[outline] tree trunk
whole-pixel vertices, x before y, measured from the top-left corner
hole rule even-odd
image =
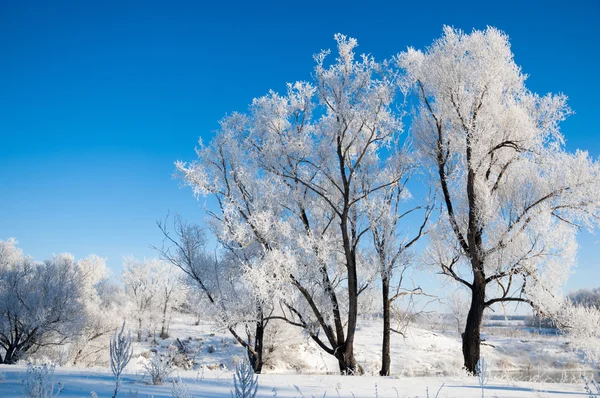
[[[334,355],[338,361],[339,368],[342,375],[359,375],[363,373],[363,369],[358,364],[354,356],[353,345],[344,344],[346,345],[339,347],[335,351],[339,353]]]
[[[485,306],[485,282],[482,272],[475,272],[472,290],[471,304],[468,315],[464,333],[462,335],[462,346],[465,369],[470,373],[475,375],[478,362],[480,358],[480,332]]]
[[[161,339],[165,339],[169,337],[167,332],[166,323],[167,313],[167,309],[168,305],[167,304],[167,300],[165,300],[165,304],[164,304],[162,321],[160,337]]]
[[[341,225],[342,239],[346,260],[348,292],[348,306],[347,335],[343,345],[337,347],[341,354],[336,356],[339,363],[341,373],[347,375],[362,374],[362,369],[358,364],[355,358],[353,349],[354,347],[354,338],[357,324],[358,310],[358,284],[356,260],[356,254],[353,248],[348,235],[348,210],[346,209],[342,218]],[[345,198],[346,203],[349,200]]]
[[[391,329],[390,309],[391,305],[389,295],[389,280],[386,275],[382,272],[382,284],[383,306],[383,331],[382,354],[382,366],[380,372],[379,372],[381,376],[389,376],[390,372],[391,359],[390,356],[390,327]]]
[[[142,317],[138,318],[138,325],[137,338],[138,342],[141,342],[142,340]]]
[[[18,358],[17,352],[14,347],[8,347],[5,354],[4,359],[4,364],[14,364],[17,362]]]
[[[255,338],[254,345],[254,349],[257,355],[255,356],[249,353],[250,357],[251,357],[250,361],[253,368],[255,374],[260,374],[262,370],[263,362],[263,349],[264,331],[264,327],[263,323],[259,321],[256,324]]]

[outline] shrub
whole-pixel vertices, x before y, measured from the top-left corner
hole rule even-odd
[[[153,385],[161,385],[171,374],[173,370],[173,367],[171,358],[156,353],[153,357],[148,363],[144,365],[145,372],[150,376]]]
[[[233,377],[234,387],[234,391],[231,391],[232,398],[255,398],[257,393],[258,383],[258,378],[254,374],[252,367],[250,365],[248,360],[244,360],[236,366],[236,369]]]
[[[121,374],[127,365],[131,358],[133,350],[131,344],[132,340],[130,331],[126,336],[124,333],[125,323],[124,321],[121,330],[117,335],[117,330],[116,330],[110,341],[110,359],[111,369],[116,378],[116,383],[113,398],[116,398],[121,385]]]
[[[30,363],[27,367],[26,379],[23,382],[22,391],[23,397],[32,398],[55,398],[61,392],[63,388],[62,384],[58,383],[55,393],[54,373],[55,365],[44,364],[40,366],[35,366]]]
[[[172,397],[175,398],[193,398],[192,394],[189,391],[186,384],[185,383],[179,376],[178,378],[172,380]]]

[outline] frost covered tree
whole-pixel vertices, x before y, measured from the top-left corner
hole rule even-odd
[[[587,308],[591,308],[600,309],[600,288],[595,288],[593,289],[580,289],[570,293],[568,297],[571,302],[576,305],[580,305]]]
[[[465,322],[468,314],[469,309],[469,305],[468,301],[464,296],[462,290],[455,290],[448,296],[445,303],[448,308],[450,312],[449,315],[452,321],[452,323],[456,325],[456,330],[459,336],[461,335],[464,330],[465,326]]]
[[[163,261],[159,270],[159,300],[161,316],[161,328],[160,337],[164,339],[168,337],[171,316],[174,307],[182,301],[186,297],[185,286],[182,273],[179,268],[173,267],[168,262]]]
[[[109,272],[106,266],[106,259],[93,255],[77,262],[77,272],[81,285],[81,297],[83,301],[86,322],[69,345],[69,360],[74,366],[83,363],[90,364],[94,363],[103,356],[110,333],[116,326],[119,313],[119,307],[114,301],[114,297],[103,291],[107,283]],[[109,314],[114,316],[105,316]]]
[[[110,364],[112,372],[116,379],[114,392],[112,398],[116,398],[122,382],[121,379],[121,375],[131,358],[133,351],[131,335],[130,331],[125,335],[125,322],[124,320],[120,332],[116,328],[113,336],[111,337],[109,346],[110,348]]]
[[[153,313],[159,312],[160,302],[159,302],[161,283],[161,278],[160,271],[162,268],[161,260],[155,259],[141,261],[131,257],[125,257],[123,264],[124,269],[121,278],[125,286],[125,292],[131,301],[133,316],[137,323],[137,338],[138,342],[142,341],[142,336],[144,321]]]
[[[174,216],[171,227],[168,218],[158,224],[165,238],[164,244],[159,250],[162,257],[184,273],[187,277],[189,288],[196,291],[196,298],[200,295],[208,300],[209,306],[202,311],[210,316],[221,326],[228,330],[238,343],[246,349],[250,363],[255,373],[260,373],[263,365],[263,346],[264,332],[269,320],[267,316],[270,312],[268,303],[252,293],[245,278],[241,260],[227,250],[221,257],[207,249],[207,239],[204,229],[198,225],[185,222],[180,216]],[[239,332],[238,327],[242,327],[246,334],[246,338]],[[248,251],[240,250],[238,254],[248,256]]]
[[[424,52],[411,49],[399,56],[399,62],[406,72],[407,81],[414,85],[419,106],[412,125],[422,154],[436,178],[443,197],[444,208],[443,221],[433,236],[429,254],[443,274],[466,286],[470,293],[470,306],[463,335],[464,367],[475,373],[480,350],[480,328],[484,310],[497,303],[524,302],[533,305],[542,313],[552,313],[559,304],[560,289],[573,265],[576,248],[575,235],[579,228],[595,228],[600,218],[600,164],[582,151],[566,153],[559,125],[570,112],[564,95],[537,95],[526,88],[524,75],[514,61],[507,35],[493,28],[468,34],[445,26],[443,35]]]
[[[0,242],[0,363],[13,364],[25,354],[34,352],[41,347],[65,343],[78,337],[88,324],[87,301],[92,293],[88,290],[93,280],[87,273],[87,265],[101,260],[94,256],[76,262],[71,254],[60,254],[42,263],[36,262],[17,248],[15,239]]]
[[[272,92],[253,101],[248,114],[233,114],[222,121],[218,134],[208,146],[200,144],[197,161],[191,164],[177,163],[178,168],[197,195],[214,195],[220,206],[220,212],[213,214],[220,241],[234,251],[254,250],[244,262],[247,275],[261,297],[275,297],[282,301],[282,319],[303,328],[321,348],[337,358],[341,373],[361,372],[354,356],[354,339],[357,320],[359,294],[367,287],[369,268],[365,253],[365,236],[371,227],[363,206],[369,196],[380,190],[397,185],[402,177],[403,164],[397,156],[387,156],[390,149],[396,149],[402,127],[395,100],[398,90],[396,75],[387,63],[378,63],[368,54],[355,60],[356,40],[336,34],[339,56],[331,65],[326,65],[327,50],[315,56],[316,64],[313,83],[299,82],[288,85],[288,92],[282,95]]]
[[[417,286],[406,286],[406,279],[412,263],[410,251],[414,244],[426,233],[425,229],[434,208],[431,197],[419,204],[411,206],[406,206],[411,198],[407,185],[416,168],[416,163],[404,148],[397,155],[404,165],[399,170],[398,175],[402,176],[398,183],[377,191],[368,197],[364,205],[370,225],[370,234],[372,238],[375,254],[374,262],[380,277],[381,285],[383,321],[382,352],[382,366],[379,373],[383,376],[389,376],[391,362],[390,349],[392,331],[399,332],[393,328],[391,324],[393,304],[404,297],[412,295],[421,295],[425,293]],[[421,212],[421,217],[417,219],[418,225],[413,232],[409,233],[409,224],[406,219],[417,212]]]

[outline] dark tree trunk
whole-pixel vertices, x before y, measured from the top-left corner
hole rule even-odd
[[[13,348],[11,345],[6,351],[3,364],[15,364],[18,360],[18,353],[14,346]]]
[[[480,358],[480,332],[485,306],[485,281],[482,272],[475,272],[472,290],[471,304],[467,319],[465,330],[462,336],[462,347],[465,369],[470,373],[475,375],[478,362]]]
[[[391,306],[389,294],[389,280],[386,275],[382,272],[382,285],[383,307],[383,331],[382,354],[382,366],[380,372],[379,372],[381,376],[389,376],[390,372],[391,359],[390,356],[390,337],[391,319],[390,308]]]
[[[353,348],[353,344],[345,344],[344,346],[340,346],[335,352],[339,353],[334,355],[338,361],[339,368],[342,375],[359,375],[363,373],[362,368],[358,364],[354,356]]]
[[[137,338],[138,342],[141,342],[142,340],[142,318],[139,318],[138,321],[138,325]]]
[[[357,324],[358,310],[358,284],[356,260],[356,253],[348,233],[348,208],[349,195],[345,197],[345,208],[340,225],[344,250],[346,259],[348,291],[348,308],[347,335],[343,345],[337,347],[342,349],[340,355],[336,355],[340,366],[341,373],[348,375],[362,374],[362,369],[358,364],[355,358],[353,349],[354,347],[354,338]],[[356,239],[354,230],[351,231],[352,241]]]
[[[470,309],[467,318],[465,331],[462,337],[463,349],[464,365],[467,371],[472,374],[476,374],[476,369],[480,356],[480,331],[483,314],[485,307],[485,290],[486,286],[484,270],[484,259],[481,254],[483,252],[482,237],[482,226],[480,223],[478,206],[475,185],[475,172],[471,161],[472,157],[471,140],[469,132],[466,133],[466,153],[468,169],[467,180],[467,195],[469,206],[469,213],[467,238],[468,246],[467,251],[470,258],[471,266],[473,274],[473,281],[471,287],[472,296]]]
[[[263,323],[259,321],[256,324],[254,347],[255,355],[248,351],[249,359],[255,374],[261,374],[263,363],[263,349],[264,331],[264,327]]]
[[[163,313],[161,329],[160,338],[164,339],[168,338],[167,326],[167,300],[165,300],[165,303],[163,309]]]

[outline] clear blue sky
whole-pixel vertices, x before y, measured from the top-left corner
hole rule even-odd
[[[358,38],[360,52],[368,52],[382,60],[410,46],[422,48],[440,36],[443,23],[467,30],[493,25],[509,33],[517,62],[530,77],[528,86],[535,92],[565,92],[575,113],[563,126],[569,149],[581,148],[600,156],[600,33],[600,1],[512,2],[386,2],[227,2],[81,1],[0,1],[0,239],[16,236],[25,252],[40,260],[66,250],[80,257],[93,252],[108,258],[110,266],[119,273],[122,255],[154,256],[149,244],[160,244],[161,236],[154,222],[171,210],[197,222],[203,218],[202,203],[196,202],[189,189],[179,189],[180,182],[172,179],[174,159],[192,160],[198,136],[210,139],[219,119],[228,112],[244,110],[253,97],[264,95],[269,89],[282,90],[287,81],[308,80],[313,66],[312,54],[334,45],[333,34],[339,32]],[[568,284],[570,288],[598,285],[600,236],[582,236],[579,269]]]

